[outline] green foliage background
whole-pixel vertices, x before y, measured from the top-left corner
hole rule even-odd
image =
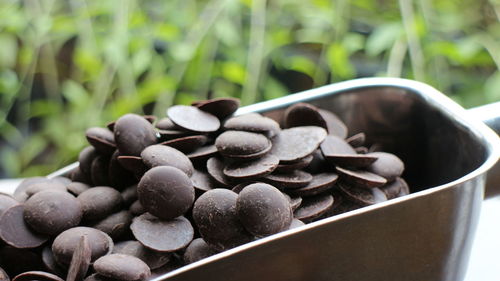
[[[127,112],[164,114],[164,108],[173,103],[185,103],[209,97],[237,96],[246,104],[337,81],[366,76],[390,76],[411,78],[429,83],[467,107],[500,100],[500,0],[352,0],[199,0],[85,0],[1,0],[0,6],[0,177],[43,175],[75,160],[80,149],[86,145],[84,130],[91,126],[101,126]]]

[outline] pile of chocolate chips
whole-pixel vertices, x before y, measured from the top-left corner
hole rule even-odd
[[[408,194],[410,189],[402,178],[404,164],[397,156],[384,152],[375,152],[376,144],[367,149],[363,132],[350,136],[345,125],[334,113],[301,102],[288,108],[279,122],[256,113],[232,117],[240,103],[237,99],[222,98],[197,102],[190,106],[176,105],[167,109],[167,117],[156,121],[154,117],[126,114],[105,128],[89,128],[85,134],[90,145],[81,151],[77,168],[67,177],[48,178],[38,177],[24,180],[12,196],[0,194],[0,280],[64,280],[70,281],[93,280],[144,280],[242,244],[324,218]]]

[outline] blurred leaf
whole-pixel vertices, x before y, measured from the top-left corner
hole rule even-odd
[[[316,63],[307,57],[303,56],[291,56],[286,59],[286,65],[285,65],[287,69],[297,71],[308,75],[311,77],[313,77],[316,70]]]
[[[493,102],[500,101],[500,71],[496,71],[495,73],[488,78],[485,84],[484,89],[485,95],[489,103]]]
[[[17,55],[18,48],[16,39],[13,35],[6,33],[0,33],[0,45],[2,49],[0,53],[0,67],[5,68],[11,68],[15,67]]]
[[[401,23],[397,22],[398,23],[390,23],[384,24],[376,28],[372,34],[368,38],[366,44],[366,51],[368,55],[372,56],[376,56],[385,51],[390,49],[393,45],[397,38],[401,36],[403,29]]]
[[[17,73],[12,70],[8,69],[4,69],[6,70],[0,71],[0,94],[2,97],[7,97],[11,98],[15,96],[20,87],[18,78]]]
[[[102,61],[99,56],[84,48],[76,48],[74,55],[74,59],[75,63],[81,70],[85,75],[85,79],[91,80],[96,78],[103,66]]]
[[[194,101],[196,100],[196,96],[193,95],[193,94],[185,92],[180,92],[176,94],[175,97],[174,103],[177,104],[189,105]]]
[[[286,95],[290,92],[288,90],[282,83],[271,77],[267,77],[269,78],[266,81],[265,86],[263,91],[263,95],[264,99],[268,100],[281,97]]]
[[[142,48],[144,49],[139,50],[133,54],[132,55],[132,64],[134,76],[137,77],[148,69],[151,63],[152,57],[152,52],[148,49]]]
[[[31,117],[41,117],[53,115],[60,114],[62,110],[61,106],[62,105],[58,103],[50,100],[37,100],[31,103]]]
[[[62,92],[64,97],[72,104],[77,105],[75,106],[85,107],[89,102],[89,95],[85,88],[82,87],[82,85],[72,80],[67,80],[63,83],[62,88]]]
[[[156,25],[155,28],[154,32],[154,36],[160,39],[162,39],[166,41],[172,41],[178,38],[180,33],[180,31],[178,27],[174,25],[164,22],[163,22]]]
[[[345,79],[350,78],[355,76],[355,70],[353,66],[350,62],[348,53],[345,48],[341,45],[337,43],[332,43],[329,47],[327,51],[327,55],[328,61],[333,77],[337,77]]]
[[[221,67],[222,77],[223,77],[229,81],[242,85],[245,81],[246,75],[246,71],[244,67],[236,62],[228,61],[229,62],[225,62],[221,63]]]

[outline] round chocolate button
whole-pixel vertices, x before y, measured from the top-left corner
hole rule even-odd
[[[310,126],[305,126],[301,127],[296,127],[283,130],[272,139],[272,149],[270,153],[278,157],[283,162],[293,162],[310,155],[315,151],[327,135],[326,130],[320,127]]]
[[[220,126],[220,122],[217,117],[207,112],[203,111],[198,108],[193,106],[180,105],[176,105],[171,107],[167,110],[167,115],[174,124],[182,128],[190,131],[206,133],[210,132],[214,132],[218,130]]]
[[[97,273],[103,276],[119,280],[131,281],[146,280],[150,277],[151,273],[150,269],[143,261],[136,257],[128,255],[120,254],[109,254],[111,255],[104,256],[95,261],[93,267]]]
[[[261,134],[242,131],[226,131],[217,137],[215,141],[215,145],[218,149],[219,153],[227,157],[236,158],[250,159],[254,158],[258,158],[262,156],[268,152],[271,148],[271,142],[268,138]]]
[[[157,138],[155,130],[152,124],[148,122],[145,118],[135,114],[125,114],[117,120],[114,129],[114,138],[119,151],[122,155],[139,156],[143,149],[157,142]]]
[[[141,158],[147,167],[151,168],[159,166],[171,166],[179,169],[189,176],[191,176],[193,172],[193,166],[190,160],[185,154],[178,150],[174,148],[168,146],[160,145],[153,145],[144,149],[141,154]]]
[[[24,212],[24,205],[15,205],[5,210],[3,214],[0,218],[0,237],[5,243],[14,247],[23,249],[26,248],[35,248],[41,245],[47,241],[49,237],[35,232],[30,229],[28,225],[25,221],[23,216]]]
[[[95,220],[102,219],[120,209],[123,203],[123,199],[120,193],[116,190],[110,187],[102,186],[97,186],[89,189],[81,193],[77,198],[80,203],[82,207],[84,220]]]

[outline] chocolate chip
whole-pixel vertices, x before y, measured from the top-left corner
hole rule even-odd
[[[110,187],[102,186],[98,186],[89,189],[80,194],[77,198],[80,203],[82,207],[84,220],[96,220],[104,218],[111,214],[120,209],[123,203],[123,199],[120,193],[116,190]]]
[[[166,166],[158,166],[146,172],[139,182],[137,190],[139,199],[143,207],[152,214],[164,220],[169,220],[184,214],[193,204],[195,196],[193,185],[188,176],[182,171],[174,167]]]
[[[160,137],[160,140],[164,142],[165,141],[172,140],[188,136],[195,135],[198,133],[196,132],[185,131],[181,129],[176,129],[174,130],[158,130],[158,133]]]
[[[31,281],[35,280],[40,281],[64,281],[64,280],[56,275],[47,272],[39,271],[29,271],[18,275],[13,278],[12,281]]]
[[[11,207],[19,204],[20,203],[13,198],[7,195],[1,194],[0,195],[0,218],[4,211]]]
[[[367,170],[385,178],[389,181],[393,180],[397,177],[401,176],[404,170],[404,163],[395,155],[390,153],[382,152],[373,152],[366,155],[378,157],[374,163],[367,167]]]
[[[151,168],[159,166],[171,166],[179,169],[189,176],[191,176],[193,172],[193,166],[191,162],[187,156],[178,150],[174,148],[168,146],[160,145],[153,145],[146,148],[142,151],[141,156],[143,161],[147,167]]]
[[[30,185],[26,188],[25,192],[28,196],[28,198],[39,192],[49,190],[55,190],[63,192],[64,192],[68,191],[65,185],[59,182],[51,180],[49,180],[42,182],[34,183]]]
[[[207,171],[213,180],[214,179],[217,183],[223,187],[230,187],[231,185],[229,179],[224,175],[223,170],[225,166],[221,159],[220,159],[216,157],[213,157],[208,160],[206,164],[207,166]]]
[[[130,227],[136,239],[147,248],[161,252],[174,252],[187,246],[192,241],[194,234],[194,230],[190,222],[185,217],[180,216],[168,221],[158,219],[158,218],[148,213],[147,213],[135,218],[132,223],[131,227]]]
[[[38,192],[27,200],[24,205],[24,219],[28,225],[37,232],[40,233],[50,235],[56,235],[66,230],[79,224],[83,214],[82,208],[78,200],[72,195],[66,192],[48,190],[46,191]]]
[[[294,213],[295,218],[307,223],[313,221],[317,218],[321,217],[324,214],[329,211],[329,210],[333,205],[334,198],[329,194],[321,194],[315,196],[304,198],[301,205]]]
[[[98,154],[95,148],[91,146],[88,146],[81,150],[79,154],[78,161],[80,165],[80,168],[83,173],[89,177],[90,177],[91,164],[94,159]]]
[[[346,126],[337,115],[327,110],[321,109],[319,109],[319,113],[321,114],[323,118],[326,122],[328,128],[327,130],[329,135],[334,135],[345,139],[346,138],[348,134],[348,130]]]
[[[256,183],[259,181],[250,181],[246,182],[240,183],[234,186],[231,190],[236,193],[239,194],[241,191],[242,190],[247,186],[254,183]]]
[[[69,265],[73,256],[73,255],[79,244],[82,236],[86,236],[91,250],[91,262],[93,262],[100,257],[109,254],[113,248],[113,240],[105,233],[96,229],[88,227],[79,226],[67,230],[58,235],[55,239],[52,245],[52,252],[57,263],[61,265]]]
[[[302,197],[294,196],[296,197],[290,197],[289,195],[285,194],[283,195],[286,195],[287,199],[289,199],[292,211],[293,212],[297,209],[299,208],[302,203],[303,200]]]
[[[311,156],[313,156],[313,158],[311,162],[304,170],[314,174],[329,171],[331,170],[331,167],[324,157],[320,149],[316,149]]]
[[[89,143],[95,148],[98,153],[110,155],[115,151],[116,147],[113,132],[108,129],[104,128],[96,127],[92,127],[86,130],[86,137]]]
[[[174,139],[160,143],[163,145],[169,146],[178,150],[184,153],[188,153],[193,151],[204,145],[208,140],[208,137],[204,135],[194,135],[190,136],[187,136]]]
[[[323,142],[321,143],[320,148],[325,158],[330,157],[334,157],[337,155],[352,155],[356,154],[355,150],[343,139],[339,137],[331,135],[330,135],[325,138]]]
[[[216,184],[212,178],[206,172],[196,169],[195,169],[192,176],[191,175],[191,180],[195,189],[201,192],[205,192],[212,189],[216,188]]]
[[[231,180],[250,180],[262,177],[269,174],[273,172],[279,164],[279,159],[275,156],[271,155],[267,155],[259,159],[249,161],[239,162],[234,162],[229,164],[224,168],[223,172],[225,176]]]
[[[94,264],[94,268],[98,274],[111,278],[121,280],[133,281],[140,280],[146,280],[151,276],[150,268],[141,260],[135,257],[129,255],[119,254],[112,254],[99,258]]]
[[[73,182],[66,186],[66,187],[68,191],[69,192],[74,195],[77,196],[83,192],[89,189],[90,187],[89,185],[84,183],[78,182]]]
[[[66,269],[57,264],[55,260],[52,252],[51,245],[48,245],[43,248],[42,253],[42,261],[45,267],[53,273],[59,276],[65,276],[66,274]]]
[[[386,179],[373,173],[361,170],[350,170],[338,167],[336,167],[336,171],[337,171],[341,179],[347,183],[353,185],[366,188],[373,188],[382,186],[387,183]]]
[[[310,164],[313,160],[313,155],[309,155],[294,162],[291,162],[287,164],[279,164],[275,171],[281,173],[294,172],[292,171],[302,169],[304,168],[310,165]]]
[[[203,101],[195,105],[195,106],[202,110],[212,114],[222,120],[233,114],[238,108],[240,104],[239,99],[233,98],[216,98],[211,100]]]
[[[215,145],[218,149],[219,153],[227,157],[235,158],[250,159],[258,158],[266,154],[271,148],[271,141],[266,137],[261,134],[242,131],[226,131],[217,137],[215,141]]]
[[[228,249],[245,243],[251,241],[253,237],[245,230],[238,217],[236,209],[236,205],[238,194],[226,189],[212,189],[201,195],[196,201],[193,208],[193,218],[202,238],[212,246],[220,250]]]
[[[157,142],[157,138],[154,126],[141,116],[134,114],[126,114],[119,118],[116,122],[114,129],[114,134],[116,145],[122,155],[139,156],[143,149]]]
[[[295,170],[288,173],[275,173],[265,176],[262,180],[278,188],[283,189],[288,188],[286,189],[291,189],[303,187],[307,185],[313,179],[312,175],[306,172],[299,170]]]
[[[247,132],[262,133],[269,137],[273,137],[275,135],[280,131],[280,127],[278,123],[272,119],[261,115],[257,113],[250,113],[230,118],[224,124],[224,129],[228,130],[247,131]]]
[[[0,218],[0,237],[5,243],[14,247],[23,249],[28,248],[35,248],[40,246],[48,240],[48,236],[36,233],[31,230],[28,225],[25,221],[23,217],[24,211],[24,205],[15,205],[5,210]]]
[[[169,262],[171,258],[171,254],[169,253],[156,252],[143,246],[140,242],[133,240],[123,241],[116,244],[113,251],[114,254],[123,254],[133,256],[140,259],[148,265],[151,270],[159,268],[163,266]]]
[[[33,177],[31,178],[27,178],[22,181],[21,182],[16,188],[13,194],[13,198],[17,201],[19,202],[23,202],[27,200],[29,196],[27,195],[26,191],[32,184],[50,182],[50,180],[44,177]]]
[[[284,114],[284,119],[285,127],[288,128],[302,126],[316,126],[328,129],[326,122],[323,117],[319,112],[318,108],[310,104],[304,103],[297,103],[287,108]]]
[[[67,276],[65,281],[79,281],[83,280],[89,268],[91,260],[91,250],[90,245],[86,236],[81,236],[77,246],[73,253]]]
[[[109,161],[108,176],[109,182],[111,186],[119,190],[122,190],[127,187],[138,182],[134,175],[134,173],[123,167],[118,159],[120,155],[118,150],[116,150],[111,157]]]
[[[109,156],[101,155],[97,155],[94,159],[91,165],[91,172],[90,174],[93,185],[105,185],[105,186],[109,185],[109,174],[108,172],[110,160]]]
[[[291,195],[300,196],[312,196],[321,193],[334,187],[334,185],[338,178],[338,174],[331,172],[327,172],[314,175],[310,183],[303,187],[296,189],[291,189],[285,191]]]
[[[118,161],[122,167],[123,167],[136,175],[140,175],[142,176],[147,169],[147,167],[142,160],[142,158],[138,156],[124,156],[120,155],[119,157],[118,155]]]
[[[191,106],[179,105],[170,107],[167,111],[167,115],[174,124],[184,129],[189,131],[206,133],[210,132],[214,132],[218,130],[220,126],[220,122],[218,118],[211,114],[207,112],[201,110],[196,107]]]
[[[141,215],[146,212],[146,211],[142,205],[139,200],[137,200],[130,206],[129,211],[130,211],[132,215],[137,216]]]
[[[361,132],[361,133],[356,134],[346,139],[346,141],[350,146],[355,147],[359,147],[364,145],[366,140],[366,136],[365,133]]]
[[[371,205],[382,202],[386,201],[387,199],[386,195],[380,189],[376,188],[372,188],[368,189],[355,186],[348,186],[344,184],[339,184],[338,186],[340,191],[350,200],[360,205],[365,206]]]
[[[102,231],[109,235],[114,240],[118,239],[124,236],[127,232],[131,223],[133,218],[132,214],[129,211],[123,210],[112,214],[101,220],[97,222],[92,224],[92,227]]]
[[[189,159],[195,163],[201,162],[210,158],[214,156],[218,153],[218,151],[215,145],[207,145],[209,146],[204,146],[188,154],[187,155]]]
[[[213,255],[217,253],[217,251],[213,250],[215,249],[211,247],[201,238],[197,238],[192,241],[186,249],[184,253],[183,258],[184,262],[187,264],[193,263],[200,260]]]
[[[292,213],[289,200],[276,188],[268,184],[262,183],[255,183],[244,188],[238,195],[236,207],[239,219],[247,231],[257,236],[265,236],[280,232],[289,228],[292,218]]]
[[[278,157],[283,162],[293,162],[305,157],[306,157],[314,152],[325,138],[327,134],[325,129],[319,127],[309,126],[305,126],[301,127],[296,127],[283,130],[272,139],[272,149],[270,153]]]
[[[133,203],[138,199],[137,192],[137,185],[132,185],[128,187],[123,191],[122,190],[121,195],[123,200],[124,206],[129,206]]]
[[[351,167],[360,168],[368,166],[377,160],[377,157],[373,155],[363,154],[359,154],[344,140],[338,137],[334,136],[327,136],[327,137],[320,146],[322,152],[324,156],[328,161],[334,165],[338,165],[344,167]]]

